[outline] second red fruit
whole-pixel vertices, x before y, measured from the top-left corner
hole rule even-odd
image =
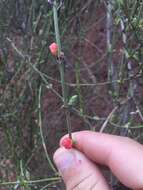
[[[62,140],[61,145],[67,149],[71,149],[73,146],[73,140],[71,138],[67,137],[66,137]]]

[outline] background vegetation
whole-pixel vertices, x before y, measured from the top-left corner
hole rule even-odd
[[[56,59],[51,56],[48,48],[51,43],[55,41],[55,36],[53,19],[52,4],[45,0],[1,0],[0,3],[0,156],[0,190],[16,189],[39,190],[50,189],[64,189],[64,186],[51,160],[53,153],[58,146],[59,139],[62,135],[67,133],[67,128],[65,118],[65,113],[63,107],[60,76]],[[143,141],[143,31],[143,2],[136,0],[129,0],[125,1],[121,0],[81,0],[63,0],[57,1],[58,5],[58,12],[62,49],[65,55],[65,76],[68,93],[68,101],[72,102],[69,108],[72,131],[88,129],[92,130],[130,137],[142,143]],[[124,187],[110,174],[108,174],[109,182],[115,189],[120,189]]]

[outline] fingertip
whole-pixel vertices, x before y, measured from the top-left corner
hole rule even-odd
[[[63,147],[58,148],[54,153],[53,155],[53,159],[55,162],[57,158],[65,151]]]
[[[112,171],[117,178],[125,185],[129,187],[134,187],[134,190],[138,188],[143,187],[143,167],[142,163],[143,159],[143,145],[142,145],[135,141],[129,138],[113,135],[107,134],[88,131],[82,131],[80,132],[76,132],[72,134],[73,139],[78,143],[75,144],[75,148],[86,155],[87,158],[97,163],[108,166]],[[62,137],[61,142],[65,137],[66,136]],[[127,162],[127,158],[129,158],[128,160]]]
[[[96,186],[97,188],[97,189],[103,189],[107,190],[108,188],[104,178],[96,166],[83,154],[77,150],[73,148],[69,150],[70,149],[66,149],[63,147],[61,147],[54,153],[53,158],[55,163],[67,187],[67,189],[74,189],[76,186],[78,189],[82,189]],[[99,188],[97,187],[101,187],[102,188]]]

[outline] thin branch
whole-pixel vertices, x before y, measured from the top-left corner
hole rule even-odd
[[[101,127],[100,132],[101,134],[103,132],[111,118],[112,118],[113,114],[115,113],[118,108],[118,106],[116,106],[111,112],[108,116],[107,118]]]
[[[70,114],[68,108],[67,110],[68,106],[68,101],[66,85],[65,76],[65,67],[64,63],[61,59],[61,45],[59,29],[58,19],[57,8],[57,0],[54,0],[53,7],[53,15],[54,23],[55,33],[56,41],[58,45],[58,60],[60,75],[61,79],[62,91],[63,99],[65,110],[66,119],[68,131],[69,137],[72,138],[72,136],[71,131],[72,131],[71,127]]]
[[[39,123],[40,133],[42,141],[43,148],[45,152],[46,157],[51,168],[56,174],[58,173],[50,158],[49,154],[48,154],[45,142],[43,133],[42,128],[42,123],[41,108],[41,96],[42,88],[40,85],[39,92],[38,106],[39,112],[39,121],[38,125]]]
[[[22,181],[26,184],[32,184],[39,183],[48,182],[60,180],[62,179],[59,177],[50,177],[52,178],[48,178],[36,180],[32,180],[26,181],[28,180],[24,180]],[[13,185],[21,184],[20,183],[19,179],[18,181],[10,182],[6,182],[0,183],[0,186],[4,186]]]

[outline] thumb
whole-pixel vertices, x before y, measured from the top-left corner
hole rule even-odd
[[[67,190],[81,190],[86,189],[86,190],[90,189],[103,190],[109,190],[109,188],[104,178],[100,172],[97,166],[94,164],[80,152],[74,149],[67,150],[64,148],[60,148],[55,152],[54,157],[54,161],[57,166],[60,173],[61,174],[66,185]]]

